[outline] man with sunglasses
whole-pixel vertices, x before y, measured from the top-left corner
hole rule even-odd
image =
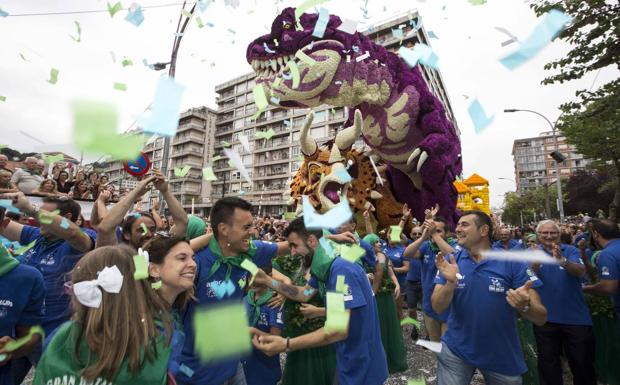
[[[0,228],[0,234],[13,241],[18,241],[23,245],[28,245],[29,249],[19,257],[22,262],[39,270],[43,276],[45,289],[45,312],[41,323],[46,335],[50,334],[53,330],[68,319],[70,315],[70,296],[65,293],[65,275],[70,272],[83,254],[93,249],[95,245],[96,233],[89,229],[80,228],[75,222],[80,218],[81,206],[71,198],[63,197],[47,197],[43,199],[43,203],[40,208],[30,203],[22,192],[0,195],[0,199],[12,199],[12,206],[29,216],[38,220],[40,227],[30,226],[11,221]],[[20,358],[12,363],[15,383],[20,384],[32,365],[37,363],[41,353],[41,344],[27,357]]]

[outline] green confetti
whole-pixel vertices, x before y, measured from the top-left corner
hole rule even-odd
[[[186,10],[184,9],[181,11],[182,15],[183,15],[188,18],[191,19],[193,15],[189,12]]]
[[[337,278],[335,290],[340,293],[345,293],[346,287],[345,280],[345,276],[343,275],[338,275]]]
[[[301,61],[310,66],[312,66],[316,64],[316,60],[315,60],[306,54],[301,50],[298,50],[295,55]]]
[[[148,278],[149,274],[148,273],[148,265],[146,261],[144,256],[139,254],[133,256],[133,261],[135,266],[135,270],[133,276],[134,280],[142,280]],[[143,222],[142,225],[144,224]]]
[[[36,241],[37,240],[33,241],[27,245],[21,247],[17,249],[13,252],[16,256],[24,254],[25,252],[29,250],[35,245]]]
[[[75,24],[77,29],[77,34],[78,34],[77,38],[71,35],[69,35],[73,40],[77,42],[81,42],[81,27],[79,22],[78,21],[74,21]]]
[[[348,315],[345,309],[344,302],[344,296],[342,293],[328,292],[326,294],[326,320],[324,326],[326,332],[337,331],[346,331],[348,327]]]
[[[133,63],[131,59],[125,58],[124,58],[121,63],[123,67],[125,67],[133,65]]]
[[[240,267],[250,272],[250,273],[252,277],[250,281],[250,286],[253,282],[254,278],[258,271],[259,270],[257,266],[252,261],[248,259],[244,259],[240,265]]]
[[[139,155],[143,145],[143,137],[136,135],[118,135],[116,131],[117,127],[118,119],[116,108],[113,104],[93,101],[82,100],[72,103],[73,111],[74,143],[77,149],[89,153],[104,154],[108,154],[117,160],[135,160]]]
[[[50,78],[48,81],[48,83],[52,84],[56,84],[58,80],[59,69],[53,68],[50,71]]]
[[[107,4],[107,9],[112,19],[116,13],[122,9],[122,5],[120,1],[118,2],[112,6],[111,6],[109,2]]]
[[[58,210],[54,210],[54,211],[50,213],[46,212],[39,212],[38,215],[38,221],[42,224],[50,224],[53,222],[54,216],[59,214],[61,212]]]
[[[115,82],[113,86],[114,89],[121,91],[126,91],[127,89],[127,88],[126,84],[117,82]]]
[[[412,379],[408,380],[408,385],[426,385],[425,379],[423,378],[419,378],[417,379]]]
[[[203,28],[204,26],[204,24],[201,18],[199,16],[195,18],[197,24],[199,28]]]
[[[419,328],[420,327],[420,323],[419,321],[408,316],[404,318],[400,321],[401,326],[408,324],[414,325]]]
[[[19,349],[31,341],[32,337],[36,334],[39,334],[41,337],[41,342],[43,342],[45,338],[45,334],[43,330],[40,326],[34,326],[30,328],[30,329],[27,335],[20,338],[16,340],[8,342],[4,347],[5,352],[13,352]]]
[[[53,155],[49,155],[43,154],[43,156],[42,156],[44,161],[46,165],[52,164],[56,162],[59,162],[64,160],[64,156],[61,152],[61,154]]]
[[[254,87],[253,91],[254,101],[258,110],[261,111],[266,109],[268,105],[267,96],[266,97],[266,92],[263,85],[259,84]]]
[[[157,290],[161,288],[162,286],[162,282],[163,281],[159,280],[158,281],[151,283],[151,288],[155,290]]]
[[[470,4],[475,5],[481,5],[485,4],[487,0],[469,0]]]
[[[214,162],[216,162],[221,159],[222,159],[222,156],[218,155],[212,158],[213,163]]]
[[[350,246],[342,244],[344,245],[341,245],[340,254],[342,258],[350,262],[354,263],[361,257],[365,254],[365,250],[363,248],[356,244]]]
[[[209,166],[202,169],[203,179],[207,181],[213,181],[217,180],[217,178],[214,173],[212,167]]]
[[[238,283],[240,288],[243,289],[245,288],[246,282],[245,278],[240,278],[242,279],[239,279]]]
[[[142,224],[141,222],[142,235],[146,235],[148,233],[148,229],[145,224],[144,221]]]
[[[183,169],[174,167],[174,175],[181,178],[186,176],[190,170],[192,166],[186,165],[182,168]]]
[[[221,143],[223,146],[224,147],[230,147],[232,146],[231,143],[227,142],[229,141],[222,140]]]
[[[275,131],[271,128],[267,131],[256,131],[255,136],[258,139],[264,139],[268,140],[272,138],[275,134]]]
[[[400,236],[401,238],[402,228],[401,230],[400,226],[390,226],[391,231],[390,234],[390,241],[394,243],[398,243],[401,242]]]
[[[4,96],[0,96],[0,101],[5,102],[6,101],[6,97]]]
[[[293,61],[292,60],[288,62],[288,64],[292,77],[292,88],[295,89],[299,86],[300,82],[300,73],[297,64]]]
[[[242,303],[231,304],[210,306],[196,311],[193,320],[193,324],[195,332],[195,349],[199,356],[203,362],[239,356],[250,352],[252,348],[245,309]]]

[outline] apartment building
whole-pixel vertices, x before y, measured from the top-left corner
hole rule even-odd
[[[522,193],[529,189],[533,189],[539,186],[555,183],[557,177],[555,166],[555,161],[550,154],[556,150],[554,143],[552,132],[543,132],[537,137],[514,140],[512,152],[515,170],[515,179],[517,188],[517,192]],[[578,171],[586,168],[586,166],[591,162],[582,155],[578,153],[575,147],[567,142],[564,136],[557,137],[559,151],[566,159],[560,163],[560,177],[565,178],[569,177]]]

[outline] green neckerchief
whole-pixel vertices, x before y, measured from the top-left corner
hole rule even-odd
[[[261,306],[267,303],[272,297],[273,293],[271,289],[267,289],[258,299],[255,299],[256,292],[253,290],[249,290],[247,295],[247,299],[248,303],[253,309],[253,319],[250,326],[255,326],[258,321],[260,317],[260,310]]]
[[[19,265],[19,261],[11,256],[8,250],[2,245],[0,245],[0,278],[12,270]]]
[[[79,325],[73,321],[68,321],[58,328],[47,347],[37,366],[33,385],[44,385],[52,383],[59,383],[66,379],[75,384],[83,383],[80,374],[85,367],[97,361],[97,357],[93,354],[89,357],[90,352],[85,338],[81,338],[79,353],[81,358],[81,362],[76,359],[74,351],[77,340]],[[160,333],[156,338],[155,346],[149,343],[148,349],[152,349],[152,361],[145,360],[139,373],[134,374],[129,371],[127,359],[124,358],[118,372],[112,380],[106,382],[116,385],[130,385],[138,383],[138,378],[140,383],[160,385],[167,385],[167,367],[171,350],[164,336]],[[99,379],[92,380],[92,384],[105,382]],[[142,350],[140,359],[144,359],[144,354]]]
[[[430,240],[429,241],[429,245],[432,251],[436,254],[440,251],[439,247],[438,246],[434,241]],[[445,241],[449,244],[453,243],[454,241],[454,239],[453,238],[449,238]]]
[[[212,237],[209,243],[208,248],[217,258],[208,273],[207,278],[208,280],[224,263],[227,267],[227,270],[224,281],[228,281],[231,275],[233,266],[241,268],[240,266],[244,259],[248,258],[252,259],[256,253],[257,250],[255,244],[251,241],[249,241],[250,247],[248,251],[237,256],[231,257],[224,257],[218,242],[215,237]]]
[[[313,257],[311,267],[311,271],[312,275],[316,276],[319,283],[319,291],[322,296],[325,297],[325,293],[326,291],[325,286],[329,277],[329,273],[331,266],[335,259],[327,254],[326,253],[322,246],[319,245],[315,251]]]

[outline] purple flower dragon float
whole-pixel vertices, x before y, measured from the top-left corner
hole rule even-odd
[[[340,195],[351,197],[340,183],[336,172],[339,168],[353,165],[349,156],[352,144],[361,134],[365,142],[387,167],[383,175],[390,189],[389,197],[408,205],[417,220],[424,220],[424,210],[438,204],[442,215],[452,222],[456,220],[456,191],[452,183],[462,170],[459,139],[452,124],[446,117],[442,104],[430,91],[417,67],[411,68],[398,56],[359,33],[350,34],[337,29],[342,23],[339,17],[331,15],[323,37],[317,38],[312,35],[318,14],[302,14],[297,24],[294,8],[286,8],[274,20],[269,34],[259,37],[249,44],[246,56],[256,73],[256,84],[262,84],[267,100],[285,108],[310,108],[322,105],[349,107],[348,127],[338,132],[331,149],[319,149],[315,141],[308,134],[312,118],[310,113],[300,138],[305,161],[292,184],[293,196],[299,203],[301,194],[311,196],[313,205],[321,212],[327,211],[340,201]],[[376,211],[381,212],[381,198],[386,192],[376,192],[373,175],[373,183],[356,192],[368,201],[375,200]],[[323,178],[314,178],[318,171],[307,168],[319,165],[330,166],[322,169]],[[395,213],[389,222],[398,222],[400,212],[392,209]],[[350,166],[349,170],[354,179],[352,187],[362,175],[355,175]],[[356,208],[364,208],[366,203],[362,201]],[[340,187],[337,194],[333,193],[334,186]]]

